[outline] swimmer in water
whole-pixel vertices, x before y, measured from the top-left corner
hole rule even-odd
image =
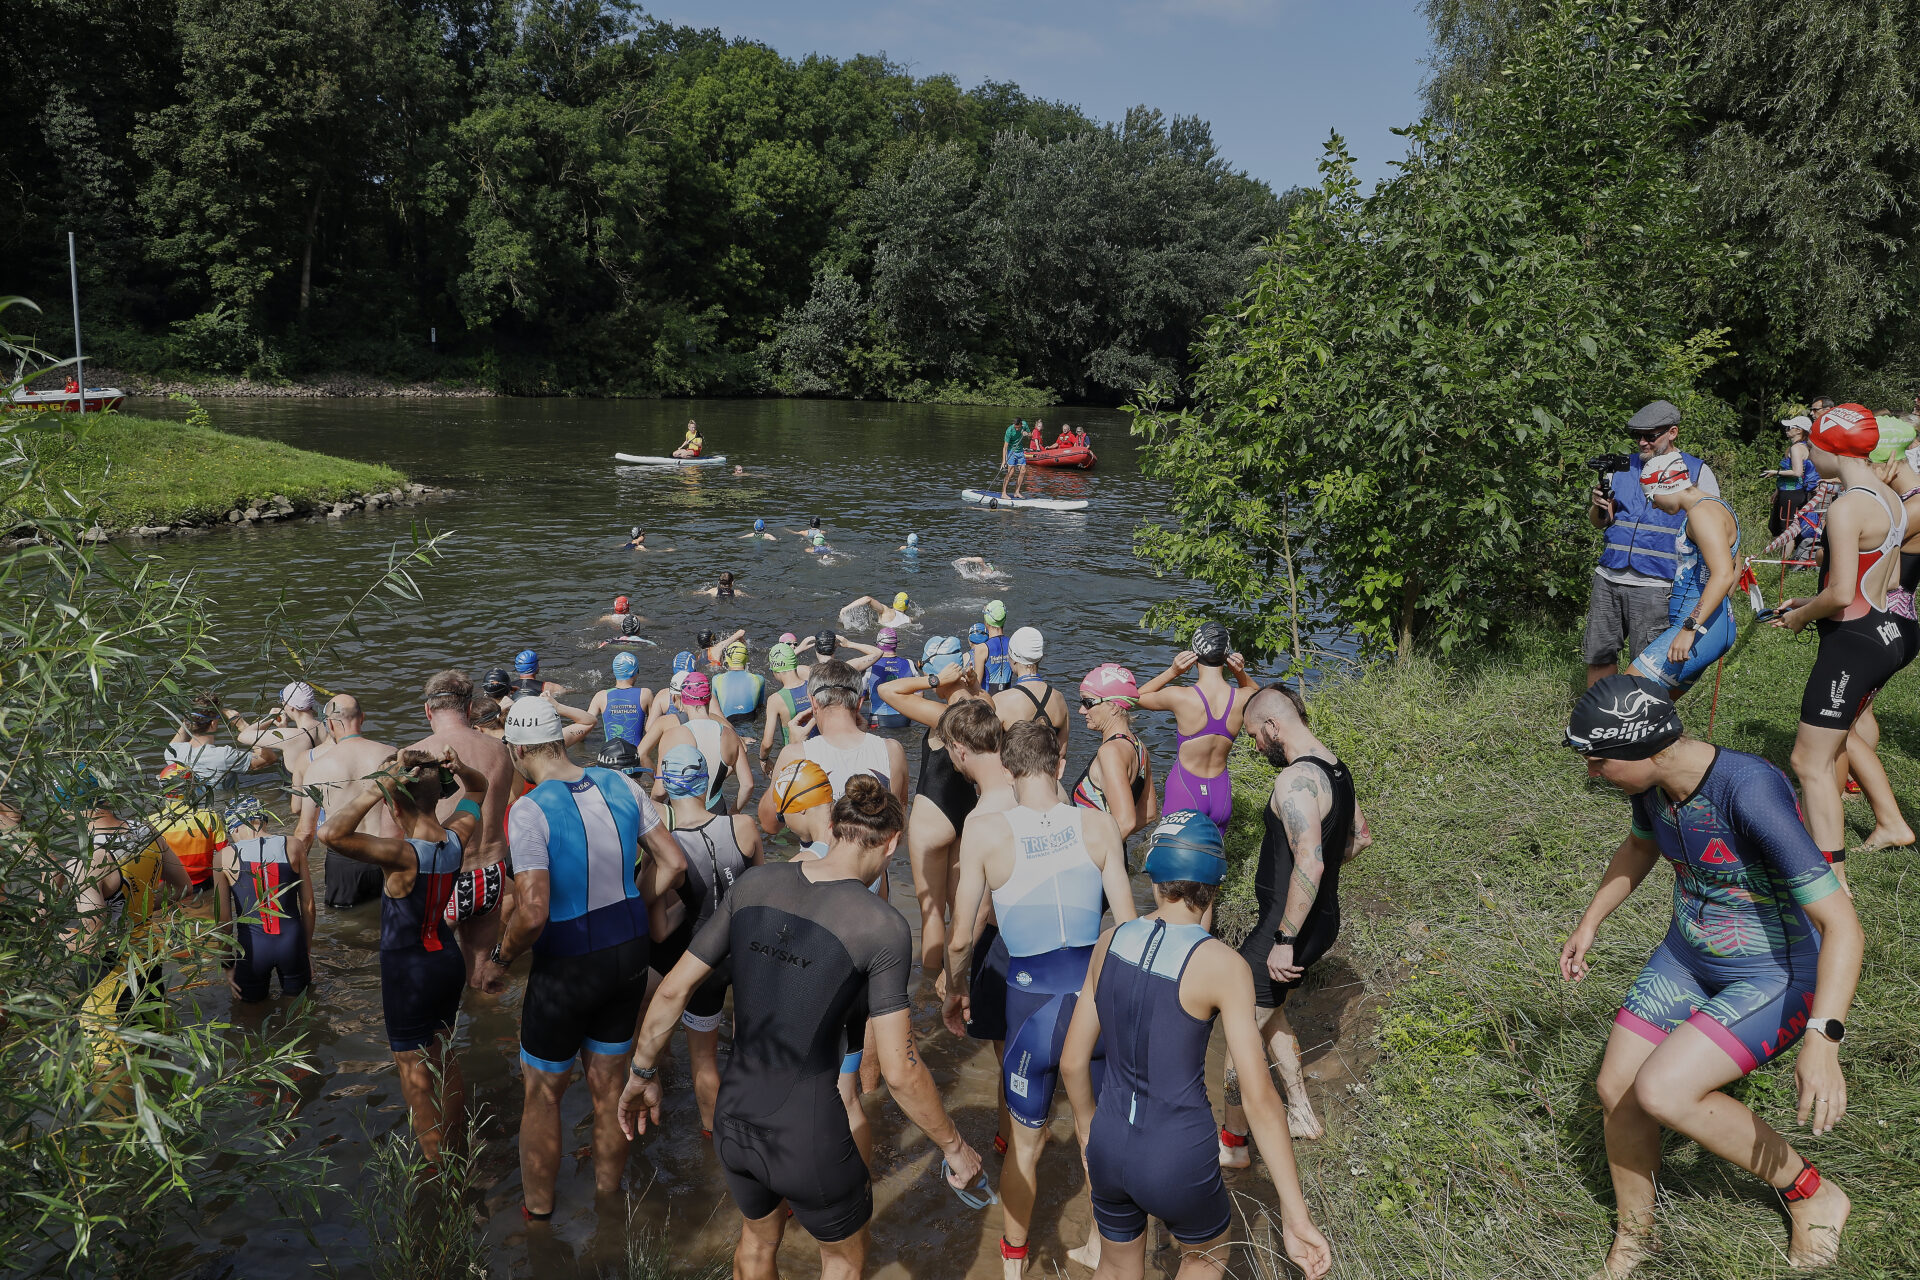
[[[702,457],[704,442],[699,433],[696,422],[690,419],[687,425],[686,433],[681,446],[675,449],[672,456],[676,458],[687,459]]]
[[[812,535],[811,544],[805,549],[807,553],[815,555],[824,559],[834,555],[833,550],[827,541],[825,533],[817,532]]]
[[[993,579],[1005,581],[1008,575],[981,556],[960,557],[952,562],[953,567],[964,577],[970,580]]]
[[[777,541],[776,535],[766,532],[766,521],[762,518],[756,518],[752,531],[739,536],[742,540],[756,540]]]
[[[912,605],[906,591],[896,593],[892,607],[883,604],[872,596],[863,596],[851,602],[840,611],[843,621],[848,614],[863,608],[871,609],[876,616],[878,626],[899,628],[908,625],[914,620],[907,611]]]
[[[722,638],[710,630],[703,630],[697,638],[699,649],[711,669],[716,670],[720,668],[726,650],[735,643],[744,640],[746,633],[743,627]]]
[[[736,477],[743,476],[747,474],[745,467],[741,465],[737,465],[733,468],[732,475]]]
[[[806,528],[788,531],[795,535],[810,540],[817,535],[823,536],[822,523],[819,517],[815,516],[810,521]]]
[[[918,537],[917,533],[910,532],[906,537],[906,543],[896,550],[914,555],[918,553]]]
[[[718,598],[749,598],[749,593],[739,590],[735,586],[732,571],[723,571],[720,575],[718,584],[712,587],[696,590],[693,594],[703,595]]]
[[[646,535],[639,527],[633,527],[630,532],[630,539],[623,545],[623,549],[638,551],[671,551],[675,548],[648,547],[645,543]]]
[[[611,614],[603,615],[598,619],[600,624],[618,628],[624,635],[629,636],[637,634],[641,626],[646,625],[648,620],[642,616],[631,612],[629,596],[624,595],[616,596]]]

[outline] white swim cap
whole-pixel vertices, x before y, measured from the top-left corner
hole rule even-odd
[[[1024,625],[1013,633],[1009,641],[1009,653],[1013,659],[1023,662],[1038,662],[1044,655],[1044,640],[1041,632],[1036,628]]]
[[[562,741],[563,729],[558,711],[548,699],[538,696],[525,696],[516,700],[507,711],[504,730],[505,742],[514,745],[535,745]]]

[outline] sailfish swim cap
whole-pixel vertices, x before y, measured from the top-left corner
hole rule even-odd
[[[1130,670],[1115,663],[1105,663],[1095,668],[1080,683],[1079,690],[1082,696],[1131,708],[1137,705],[1139,695],[1135,678]]]
[[[1193,634],[1190,647],[1201,664],[1212,666],[1220,666],[1224,664],[1230,650],[1230,638],[1224,625],[1216,621],[1208,621],[1200,625]]]
[[[630,652],[623,652],[614,656],[612,663],[612,673],[615,679],[631,679],[636,675],[639,663],[636,655]]]
[[[519,652],[514,659],[514,670],[517,674],[528,675],[537,673],[539,666],[539,655],[529,647]]]
[[[1644,493],[1651,496],[1673,494],[1694,486],[1684,455],[1676,449],[1651,458],[1643,466],[1640,478]]]
[[[695,671],[688,673],[681,687],[680,694],[682,702],[692,705],[703,705],[709,702],[711,697],[711,683],[708,677],[703,673]]]
[[[1217,886],[1224,880],[1227,868],[1223,838],[1219,827],[1205,815],[1193,810],[1182,810],[1163,817],[1150,837],[1144,868],[1151,881],[1158,884],[1180,880]]]
[[[816,652],[823,658],[830,657],[837,650],[838,644],[837,633],[830,629],[824,629],[818,633],[815,643]]]
[[[1598,681],[1583,694],[1572,709],[1564,742],[1582,756],[1620,760],[1643,760],[1655,755],[1682,735],[1682,724],[1663,687],[1651,680],[1619,672]]]
[[[976,644],[984,644],[989,638],[986,624],[982,622],[976,622],[969,627],[968,638],[969,642]]]

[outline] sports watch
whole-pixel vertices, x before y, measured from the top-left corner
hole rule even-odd
[[[654,1067],[641,1067],[636,1063],[630,1063],[630,1071],[633,1076],[643,1080],[653,1080],[657,1075],[658,1069]]]
[[[1275,946],[1285,946],[1289,947],[1297,945],[1298,934],[1285,934],[1281,929],[1276,929],[1273,938]]]
[[[1809,1020],[1808,1029],[1829,1041],[1837,1044],[1844,1040],[1845,1026],[1841,1020],[1829,1018]]]

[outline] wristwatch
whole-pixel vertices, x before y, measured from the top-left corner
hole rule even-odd
[[[502,968],[506,968],[508,963],[502,956],[500,948],[500,942],[497,940],[490,952],[488,958],[490,962]]]
[[[657,1075],[659,1069],[652,1067],[641,1067],[636,1062],[630,1064],[630,1071],[633,1076],[643,1080],[653,1080]]]
[[[927,687],[930,689],[936,688],[939,683],[939,675],[933,672],[926,673]]]
[[[1277,928],[1273,936],[1274,945],[1291,947],[1297,945],[1298,935],[1285,933]]]
[[[1845,1025],[1840,1019],[1814,1019],[1809,1021],[1808,1029],[1829,1041],[1837,1044],[1844,1040],[1845,1032]]]
[[[1685,629],[1696,634],[1705,634],[1709,629],[1707,625],[1697,619],[1689,618],[1685,624]]]

